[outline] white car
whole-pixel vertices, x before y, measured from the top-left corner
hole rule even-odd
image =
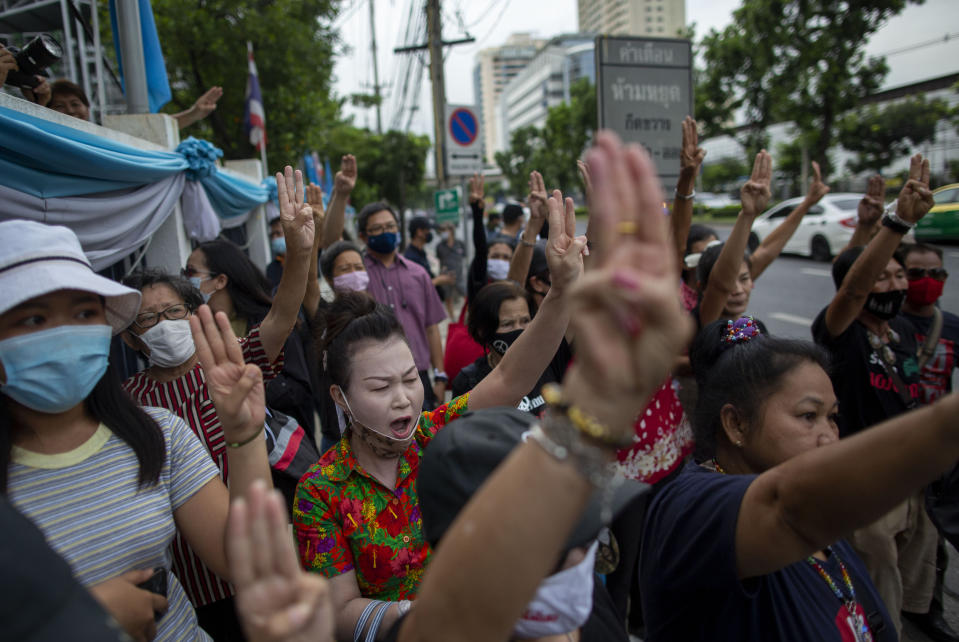
[[[723,193],[701,192],[697,192],[694,198],[696,204],[700,204],[710,209],[716,209],[739,204],[739,200],[731,198],[728,194]]]
[[[807,256],[819,261],[828,261],[845,247],[852,236],[857,222],[857,209],[863,194],[851,193],[830,193],[825,196],[804,215],[796,231],[784,247],[783,252]],[[802,202],[803,197],[797,197],[782,202],[767,210],[754,221],[749,240],[749,247],[752,251],[779,225],[792,210]]]

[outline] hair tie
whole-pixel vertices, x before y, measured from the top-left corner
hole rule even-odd
[[[727,323],[725,332],[722,338],[722,343],[727,346],[734,345],[740,343],[746,343],[762,334],[758,325],[752,316],[743,316],[735,321],[729,320]]]

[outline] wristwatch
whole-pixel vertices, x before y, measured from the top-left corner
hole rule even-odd
[[[900,234],[906,235],[915,225],[906,221],[891,211],[887,211],[882,218],[881,224]]]
[[[434,367],[433,372],[433,377],[434,381],[439,381],[448,382],[448,377],[446,373]]]

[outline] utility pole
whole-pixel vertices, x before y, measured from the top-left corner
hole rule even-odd
[[[465,38],[449,41],[442,41],[442,31],[440,5],[440,0],[426,0],[427,28],[428,40],[427,44],[405,46],[395,48],[393,53],[409,53],[428,49],[430,56],[430,75],[432,88],[434,127],[434,148],[437,185],[443,189],[446,185],[444,146],[444,126],[446,101],[443,65],[443,47],[476,42],[474,38],[467,33]]]
[[[430,58],[430,75],[432,88],[433,106],[435,166],[437,185],[441,189],[446,187],[444,144],[445,137],[444,128],[446,97],[443,64],[441,11],[439,0],[427,0],[426,10],[429,54]]]
[[[381,87],[379,82],[375,25],[374,8],[375,3],[374,0],[369,0],[370,28],[371,32],[373,71],[373,87],[375,100],[376,118],[376,128],[377,134],[382,134],[381,107],[382,98],[381,97]]]

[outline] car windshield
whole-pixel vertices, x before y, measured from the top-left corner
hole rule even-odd
[[[959,195],[959,189],[952,189],[950,190],[944,190],[935,194],[934,195],[934,203],[939,204],[951,203],[956,200],[956,196]]]
[[[855,198],[847,198],[831,200],[830,204],[842,210],[856,210],[861,199],[857,197]]]

